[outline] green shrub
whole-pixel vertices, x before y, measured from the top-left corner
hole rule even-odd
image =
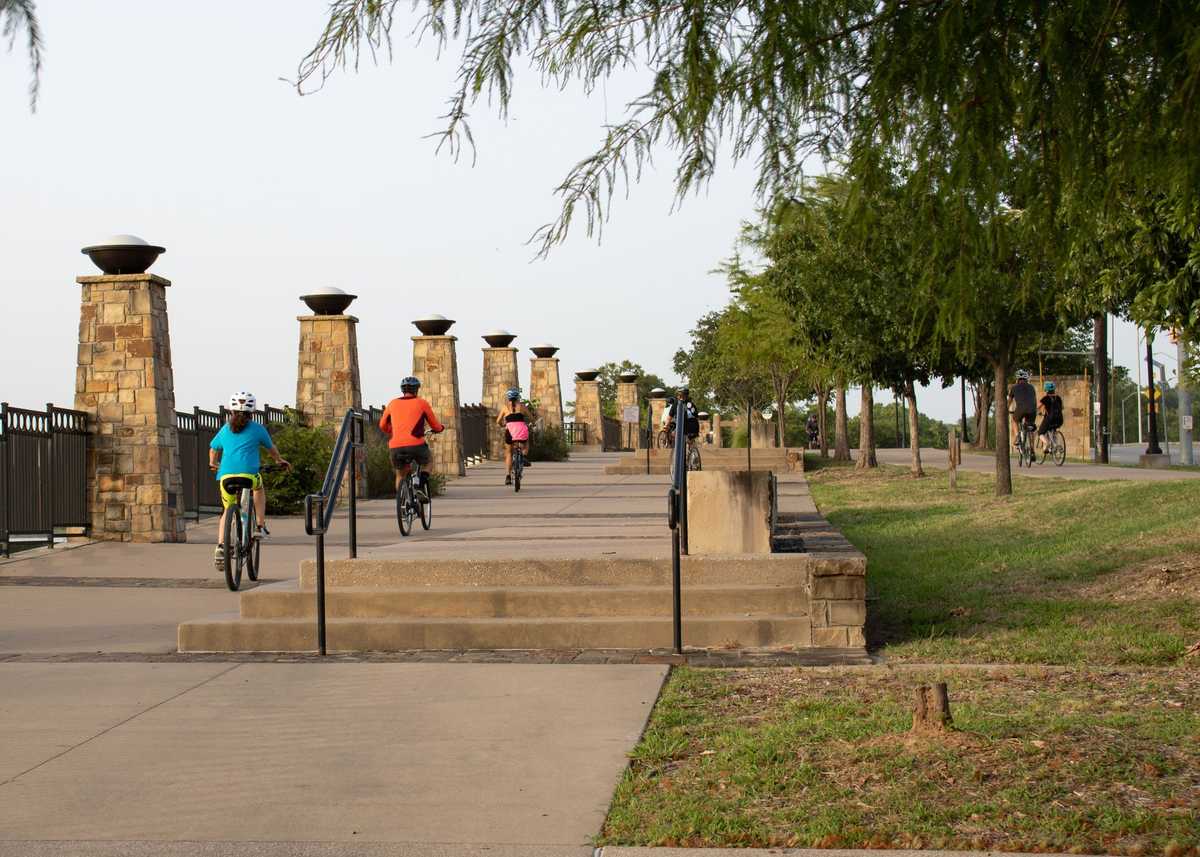
[[[566,461],[569,457],[569,448],[563,431],[557,427],[551,426],[531,431],[528,452],[528,460],[533,462],[550,461]]]
[[[366,448],[366,467],[369,498],[394,498],[396,493],[395,488],[395,471],[391,462],[390,451],[386,443],[377,443],[368,441]],[[430,483],[434,496],[439,496],[445,493],[446,480],[444,474],[434,473],[430,477]]]
[[[332,456],[334,441],[333,433],[328,427],[310,428],[295,424],[285,424],[274,430],[273,439],[281,455],[293,465],[291,471],[277,471],[264,474],[264,481],[267,491],[267,512],[273,515],[288,515],[302,513],[305,496],[319,491]]]

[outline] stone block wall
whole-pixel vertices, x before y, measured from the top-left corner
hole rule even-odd
[[[558,358],[553,357],[545,358],[533,357],[531,361],[530,378],[530,399],[538,401],[538,415],[543,424],[547,426],[562,427],[564,420]]]
[[[436,336],[412,336],[413,346],[412,374],[422,381],[421,396],[429,401],[434,412],[445,427],[445,431],[430,440],[432,471],[452,478],[466,475],[461,430],[461,407],[455,343],[456,337],[449,335]]]
[[[503,429],[496,425],[495,421],[506,403],[505,396],[509,389],[520,388],[517,361],[518,349],[514,347],[488,347],[483,349],[482,404],[488,408],[489,418],[488,428],[489,456],[492,460],[503,460],[504,454]]]
[[[310,316],[298,316],[300,331],[297,374],[296,408],[306,419],[309,425],[340,424],[349,408],[362,408],[361,388],[356,333],[357,318],[350,316]]]
[[[651,399],[650,402],[652,433],[650,442],[651,448],[655,448],[658,442],[658,436],[662,426],[663,413],[668,409],[670,400],[666,398],[660,399]]]
[[[182,508],[182,488],[166,296],[169,281],[151,274],[79,276],[82,291],[77,359],[75,409],[89,413],[92,436],[87,455],[88,501],[92,519],[93,539],[150,542],[178,542],[186,540]]]
[[[599,380],[584,381],[576,379],[575,413],[574,420],[576,425],[585,425],[587,434],[587,445],[600,447],[603,442],[603,435],[602,414],[599,387]]]
[[[711,418],[712,434],[712,446],[719,448],[723,448],[722,427],[722,420],[720,414],[713,414]]]
[[[636,449],[644,448],[641,441],[640,421],[631,423],[625,421],[624,417],[626,408],[639,406],[637,382],[618,382],[616,386],[618,419],[622,422],[622,431],[623,445]]]
[[[864,630],[866,619],[866,558],[854,551],[854,556],[839,557],[813,556],[809,561],[811,595],[810,612],[812,628],[812,645],[816,647],[862,647],[866,645]]]
[[[1064,426],[1060,429],[1066,442],[1068,457],[1087,459],[1091,457],[1092,435],[1091,402],[1091,378],[1083,376],[1046,376],[1043,381],[1053,381],[1056,385],[1057,391],[1063,400]],[[1039,401],[1044,394],[1039,383],[1038,390]]]

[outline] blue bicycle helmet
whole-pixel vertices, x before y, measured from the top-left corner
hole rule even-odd
[[[1046,381],[1043,386],[1046,393],[1050,393],[1056,391],[1056,384],[1051,381]]]
[[[416,376],[408,376],[403,379],[400,384],[402,392],[410,389],[414,391],[418,390],[421,386],[421,382]]]
[[[512,388],[506,391],[506,399],[511,402],[515,402],[520,400],[521,396],[520,390],[517,388]]]

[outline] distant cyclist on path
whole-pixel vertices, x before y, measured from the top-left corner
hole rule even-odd
[[[690,399],[690,389],[685,387],[680,389],[680,396],[672,401],[667,413],[669,427],[674,427],[677,422],[677,409],[682,401],[684,409],[684,434],[687,439],[693,440],[699,436],[700,430],[698,413],[693,403]]]
[[[1043,416],[1042,420],[1038,428],[1039,444],[1043,450],[1048,446],[1050,433],[1062,427],[1064,421],[1063,414],[1063,400],[1056,391],[1056,383],[1047,380],[1044,384],[1045,394],[1039,402],[1039,409]]]
[[[1011,414],[1016,432],[1013,443],[1014,447],[1019,446],[1021,428],[1023,424],[1032,426],[1035,422],[1037,407],[1037,400],[1035,388],[1029,383],[1030,373],[1023,369],[1018,369],[1016,373],[1016,382],[1007,395],[1008,407]]]
[[[401,381],[401,396],[392,400],[385,409],[379,423],[380,430],[389,437],[389,449],[391,462],[395,472],[397,492],[415,463],[420,470],[421,489],[428,497],[428,481],[431,459],[430,451],[425,438],[426,427],[436,433],[441,433],[445,427],[439,422],[428,401],[418,396],[421,384],[418,378],[409,375]]]
[[[506,401],[497,418],[496,424],[504,428],[505,460],[506,472],[505,485],[512,485],[512,473],[513,449],[515,444],[527,457],[529,439],[528,410],[521,398],[520,389],[513,388],[506,391]]]

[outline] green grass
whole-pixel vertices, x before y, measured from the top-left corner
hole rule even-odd
[[[1045,673],[1015,668],[1002,674],[853,674],[824,676],[801,670],[675,670],[616,794],[600,839],[601,844],[977,849],[1183,855],[1200,845],[1200,677],[1195,670]],[[921,680],[948,679],[956,730],[943,737],[914,737],[908,733],[912,690]]]
[[[870,643],[892,659],[938,662],[1005,662],[1067,664],[1158,665],[1174,663],[1200,636],[1200,584],[1195,560],[1200,551],[1200,481],[1108,482],[1016,478],[1013,497],[995,498],[992,478],[960,471],[958,490],[950,490],[944,473],[913,481],[901,468],[882,467],[870,474],[826,465],[809,473],[813,496],[820,510],[868,559]]]

